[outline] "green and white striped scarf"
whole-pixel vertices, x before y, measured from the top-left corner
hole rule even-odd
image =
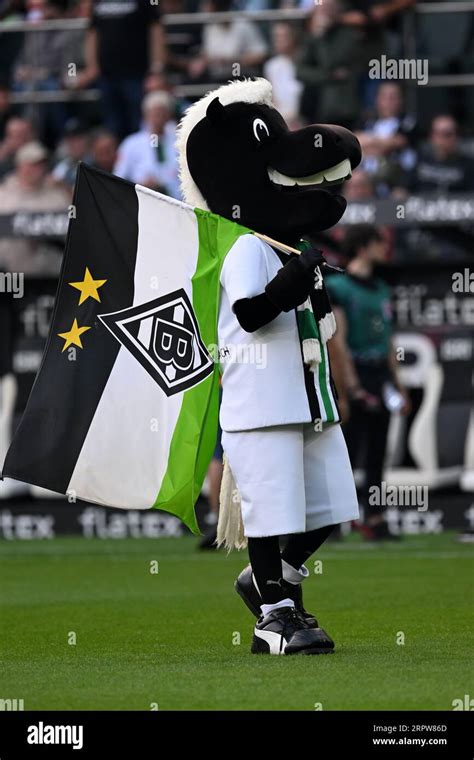
[[[305,302],[297,307],[297,318],[299,335],[301,342],[304,361],[312,372],[316,372],[322,359],[321,348],[321,340],[325,345],[336,331],[336,324],[320,268],[318,266],[315,271],[315,282],[314,291]],[[304,251],[312,246],[307,241],[301,240],[297,245],[298,250]]]

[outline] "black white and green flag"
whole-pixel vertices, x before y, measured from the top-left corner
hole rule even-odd
[[[81,165],[79,170],[63,265],[50,332],[43,360],[25,412],[5,460],[2,475],[96,503],[123,508],[160,508],[179,516],[192,530],[197,531],[194,508],[217,437],[219,370],[210,346],[216,346],[220,271],[225,256],[237,238],[250,230],[208,212],[199,210],[141,187]]]

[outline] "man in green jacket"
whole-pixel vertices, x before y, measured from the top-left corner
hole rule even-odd
[[[392,316],[390,291],[388,285],[374,274],[375,267],[386,260],[386,244],[377,228],[371,225],[357,225],[348,230],[344,243],[346,253],[350,259],[345,276],[336,275],[326,280],[337,325],[335,340],[343,358],[343,392],[347,393],[350,401],[349,417],[343,428],[352,466],[361,465],[365,473],[362,495],[365,516],[364,533],[369,540],[392,538],[385,521],[383,504],[373,502],[370,496],[374,489],[381,489],[388,431],[391,411],[407,415],[409,408],[408,396],[398,377],[396,356],[392,340]]]

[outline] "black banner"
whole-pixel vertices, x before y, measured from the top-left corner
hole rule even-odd
[[[338,224],[349,225],[365,223],[401,227],[407,227],[415,225],[433,226],[468,223],[472,224],[474,217],[474,196],[470,193],[462,193],[448,196],[411,195],[403,199],[372,199],[365,201],[350,202],[342,219]],[[12,214],[0,214],[0,237],[45,238],[65,239],[69,221],[67,209],[59,212],[31,212],[23,211]]]
[[[282,725],[290,747],[294,746],[299,752],[340,757],[342,752],[350,753],[346,757],[381,758],[403,757],[416,758],[448,758],[452,760],[472,760],[472,701],[468,701],[466,707],[454,708],[452,712],[415,711],[327,712],[217,712],[82,712],[20,712],[0,713],[0,750],[2,758],[37,757],[59,758],[76,757],[95,757],[104,750],[108,757],[125,757],[154,758],[163,753],[208,752],[208,744],[220,745],[219,751],[225,753],[230,736],[239,741],[240,755],[244,757],[251,752],[251,744],[259,742],[260,737],[274,737],[281,734]]]
[[[405,199],[372,200],[349,203],[344,215],[339,223],[343,225],[365,224],[387,225],[399,227],[416,225],[435,226],[450,224],[472,223],[474,218],[474,197],[470,194],[460,194],[447,197],[410,196]]]
[[[22,211],[12,214],[0,214],[0,238],[18,237],[25,238],[40,238],[65,239],[68,227],[69,219],[66,211],[56,212],[33,212]]]

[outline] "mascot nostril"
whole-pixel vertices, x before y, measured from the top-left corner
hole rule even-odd
[[[181,124],[178,141],[181,180],[184,198],[193,205],[206,209],[287,243],[295,243],[302,235],[327,229],[339,221],[345,209],[345,203],[341,196],[326,190],[344,182],[361,160],[360,146],[354,135],[346,129],[331,125],[313,125],[291,132],[282,117],[272,105],[270,84],[264,79],[253,81],[233,82],[204,97],[189,109]]]
[[[209,94],[188,109],[179,127],[178,150],[183,197],[191,204],[214,213],[225,244],[223,217],[238,223],[238,237],[224,256],[220,272],[220,300],[218,318],[218,341],[222,375],[222,401],[220,415],[225,462],[216,541],[230,548],[242,548],[248,543],[250,565],[238,577],[234,587],[257,619],[251,652],[273,654],[324,654],[333,652],[335,643],[303,605],[301,583],[309,574],[303,563],[319,548],[336,524],[358,518],[358,506],[350,462],[342,433],[327,345],[335,331],[335,321],[324,282],[325,257],[302,238],[331,227],[343,216],[347,201],[336,191],[362,159],[359,143],[351,131],[335,125],[311,125],[292,132],[272,104],[271,84],[263,79],[230,83]],[[281,536],[290,536],[280,556],[279,540]]]

